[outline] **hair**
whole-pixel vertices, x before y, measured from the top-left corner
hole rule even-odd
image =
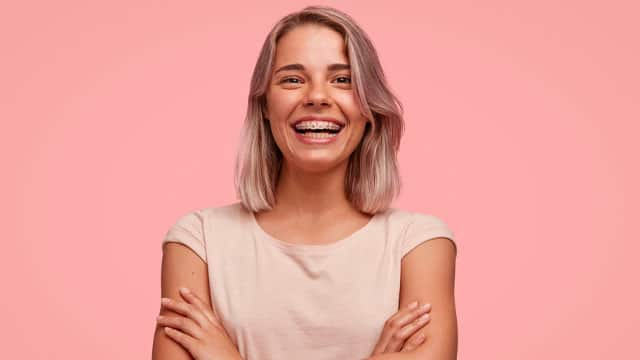
[[[386,210],[400,192],[401,182],[396,156],[404,130],[403,105],[389,88],[375,48],[366,34],[350,16],[336,9],[325,6],[309,6],[300,11],[289,14],[276,23],[265,39],[252,74],[248,99],[248,106],[237,153],[234,180],[236,195],[247,209],[254,212],[272,209],[275,204],[275,191],[283,159],[283,155],[275,142],[267,121],[263,117],[263,111],[266,107],[266,96],[275,59],[277,43],[281,37],[300,25],[311,24],[326,26],[340,34],[344,40],[347,56],[350,62],[356,102],[367,119],[367,124],[361,141],[350,156],[345,178],[346,198],[361,212],[373,214]]]

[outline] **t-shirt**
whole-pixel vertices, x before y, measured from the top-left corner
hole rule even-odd
[[[190,248],[207,264],[212,304],[220,317],[224,327],[245,360],[283,359],[330,360],[364,359],[370,355],[378,341],[386,320],[398,311],[401,268],[401,261],[404,255],[421,243],[437,237],[446,237],[455,243],[453,233],[444,222],[435,216],[392,208],[374,215],[365,226],[339,241],[323,245],[292,244],[276,239],[262,229],[253,214],[239,202],[222,206],[203,208],[184,214],[168,231],[162,242],[179,242]]]

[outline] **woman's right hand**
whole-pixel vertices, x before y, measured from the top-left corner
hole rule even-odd
[[[386,321],[378,342],[370,356],[373,356],[378,354],[387,353],[411,351],[421,344],[425,339],[425,335],[419,332],[430,320],[430,316],[431,304],[424,304],[421,306],[415,301],[397,312]]]

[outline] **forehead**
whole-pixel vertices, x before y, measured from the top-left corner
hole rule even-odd
[[[275,60],[275,67],[292,63],[300,63],[308,67],[324,67],[329,63],[335,63],[337,62],[348,63],[345,51],[345,44],[341,35],[337,32],[325,26],[313,25],[302,25],[295,28],[279,39],[277,46]]]

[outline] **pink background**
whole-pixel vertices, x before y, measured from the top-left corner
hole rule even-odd
[[[640,296],[637,281],[640,232],[634,218],[639,212],[639,51],[638,7],[635,2],[527,1],[466,1],[394,2],[394,6],[368,2],[325,2],[350,13],[373,38],[390,82],[406,108],[407,131],[399,154],[404,190],[394,207],[431,213],[444,219],[454,230],[459,244],[456,291],[460,334],[460,359],[636,359]],[[169,226],[186,211],[233,202],[232,173],[236,145],[245,111],[250,75],[264,37],[278,18],[305,5],[295,1],[222,5],[204,1],[102,1],[13,1],[0,6],[0,94],[3,244],[0,274],[3,359],[150,359],[155,314],[159,311],[161,240]]]

